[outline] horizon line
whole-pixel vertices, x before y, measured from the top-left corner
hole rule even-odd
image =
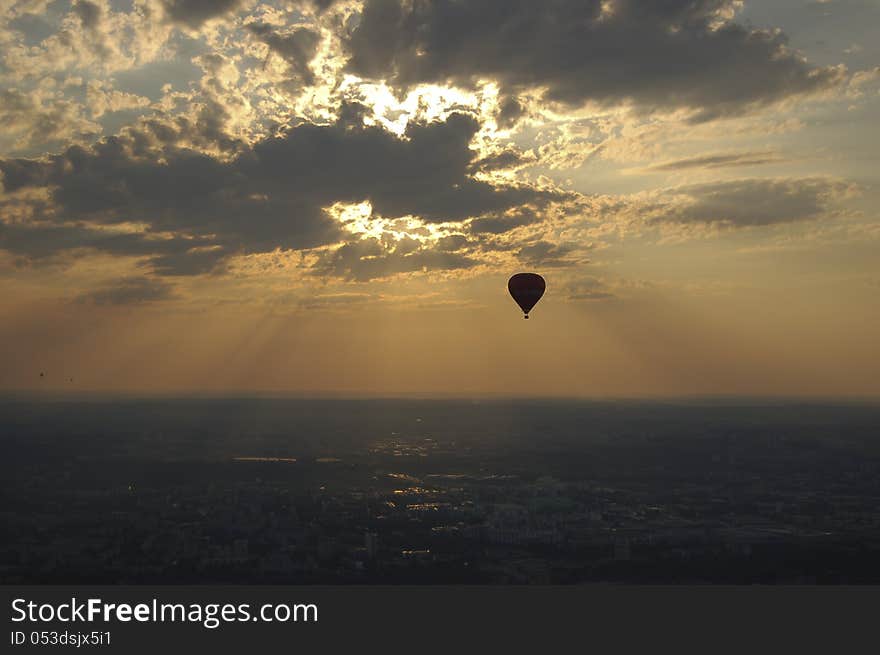
[[[188,391],[115,390],[95,389],[70,390],[57,389],[0,389],[0,400],[48,400],[67,401],[82,400],[246,400],[250,399],[307,400],[500,400],[590,402],[723,403],[795,404],[812,402],[869,404],[880,403],[880,393],[831,395],[827,394],[747,394],[725,393],[655,394],[594,394],[590,395],[532,394],[513,392],[442,392],[396,391],[383,392],[341,391],[232,390]]]

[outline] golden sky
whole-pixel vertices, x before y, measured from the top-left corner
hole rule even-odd
[[[880,5],[869,0],[669,0],[439,1],[417,0],[78,0],[0,0],[0,390],[247,393],[422,394],[868,396],[880,394],[880,237],[878,171],[880,100]],[[538,271],[547,281],[547,292],[526,322],[505,289],[508,277],[517,271]]]

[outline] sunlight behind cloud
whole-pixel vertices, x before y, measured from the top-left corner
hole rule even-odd
[[[117,313],[142,311],[152,354],[177,331],[233,316],[244,334],[268,329],[249,317],[310,315],[315,342],[325,344],[329,323],[393,307],[406,323],[427,334],[439,314],[450,325],[470,319],[491,333],[509,315],[504,283],[514,271],[540,271],[549,283],[542,305],[550,325],[596,336],[600,313],[610,326],[663,325],[663,339],[622,341],[610,329],[596,358],[639,372],[633,349],[664,365],[645,373],[657,389],[685,340],[673,335],[721,329],[699,313],[723,315],[745,327],[735,308],[757,306],[756,292],[776,301],[794,288],[803,309],[812,288],[835,294],[824,306],[840,314],[840,325],[869,319],[870,280],[879,279],[877,153],[880,149],[877,50],[864,33],[878,11],[862,4],[825,3],[820,12],[728,0],[676,2],[568,0],[545,4],[476,0],[463,3],[393,0],[294,2],[159,0],[6,3],[0,21],[0,311],[10,326],[7,349],[46,344],[23,336],[39,317],[127,326]],[[766,333],[805,353],[816,335],[778,315]],[[730,374],[743,384],[774,353],[750,323],[749,366]],[[678,378],[712,377],[720,386],[735,363],[716,354],[717,367],[702,364]],[[385,315],[370,326],[392,333],[399,328]],[[389,361],[412,361],[389,339]],[[189,363],[206,367],[219,342]],[[686,305],[689,319],[656,315]],[[175,329],[161,325],[164,311],[175,313]],[[541,378],[548,389],[564,363]],[[481,357],[476,340],[460,356]],[[725,341],[707,333],[706,345]]]

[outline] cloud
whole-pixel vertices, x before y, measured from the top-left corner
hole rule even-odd
[[[175,298],[172,285],[166,281],[144,277],[127,277],[119,280],[113,284],[82,295],[77,298],[78,302],[92,303],[98,305],[121,305],[142,304]]]
[[[87,85],[87,104],[93,118],[98,118],[107,113],[147,107],[150,103],[148,98],[134,94],[124,92],[114,89],[107,84],[99,80],[92,80]]]
[[[219,245],[213,245],[205,247],[196,247],[172,251],[152,257],[149,262],[156,274],[167,276],[187,276],[211,273],[220,273],[225,271],[225,260],[232,253],[229,249]]]
[[[423,271],[464,270],[477,266],[482,262],[461,252],[445,250],[441,247],[425,246],[417,249],[387,250],[378,239],[369,238],[363,240],[348,242],[335,249],[321,253],[317,261],[311,268],[311,272],[316,275],[342,278],[354,281],[363,282],[404,273],[411,273]]]
[[[34,261],[55,257],[63,253],[89,250],[121,257],[147,258],[156,271],[166,275],[181,275],[202,273],[212,270],[226,253],[213,247],[209,239],[171,237],[132,232],[117,232],[80,225],[59,225],[43,221],[37,222],[0,224],[0,248],[21,257]]]
[[[197,29],[209,20],[217,18],[236,10],[243,5],[244,0],[160,0],[166,16],[171,22],[183,25],[191,29]]]
[[[683,223],[719,223],[734,227],[760,226],[811,220],[826,216],[833,211],[833,204],[856,190],[852,185],[842,181],[828,178],[796,178],[792,179],[746,179],[685,186],[670,190],[675,200],[655,214],[654,219]]]
[[[267,24],[256,22],[247,25],[247,30],[268,47],[269,51],[281,57],[289,66],[294,75],[305,84],[310,85],[314,83],[315,77],[309,65],[316,54],[320,39],[319,32],[306,28],[296,28],[287,33],[280,33]]]
[[[0,152],[25,152],[44,148],[50,145],[77,142],[91,141],[101,133],[101,126],[85,118],[82,106],[73,100],[51,96],[45,97],[38,93],[28,93],[15,88],[0,90],[0,120],[3,126],[0,136]]]
[[[497,215],[526,203],[536,207],[567,194],[525,185],[495,185],[472,178],[468,172],[476,153],[468,147],[480,124],[467,114],[452,114],[443,122],[411,123],[402,139],[378,126],[366,126],[349,113],[332,125],[301,124],[278,137],[268,137],[249,147],[240,144],[240,154],[224,161],[173,143],[181,134],[149,122],[89,147],[73,146],[60,154],[41,159],[0,159],[3,186],[8,194],[43,188],[52,204],[50,218],[57,222],[97,226],[136,223],[145,225],[149,233],[172,234],[192,247],[169,251],[153,240],[138,242],[138,246],[156,245],[154,271],[160,274],[195,274],[210,271],[234,254],[270,252],[276,249],[307,249],[340,242],[346,236],[341,224],[324,210],[336,203],[371,203],[374,214],[389,218],[415,216],[426,222],[460,222],[488,214]],[[343,251],[327,268],[353,277],[399,271],[470,266],[468,258],[448,251],[421,251],[406,259],[397,254],[388,261],[360,266]],[[67,240],[48,239],[44,248],[65,249]]]
[[[366,0],[358,26],[345,38],[351,72],[368,78],[383,79],[403,88],[422,83],[454,83],[467,86],[480,79],[496,79],[505,91],[513,94],[532,89],[543,90],[547,100],[578,106],[589,101],[605,104],[632,101],[645,108],[689,108],[696,111],[694,121],[735,114],[794,96],[825,90],[841,82],[845,74],[838,68],[814,68],[786,47],[786,38],[781,32],[754,30],[732,21],[738,3],[733,0],[552,0],[544,3],[527,0],[472,0],[468,2],[389,0]],[[503,122],[516,119],[518,108],[505,104]]]
[[[507,147],[502,150],[488,155],[473,163],[473,169],[482,172],[489,172],[503,170],[514,170],[530,164],[534,164],[537,162],[535,154],[530,152],[527,153],[513,147]]]
[[[710,154],[662,162],[640,169],[647,172],[661,172],[685,170],[697,168],[705,168],[710,169],[760,165],[778,163],[785,161],[779,154],[773,151],[746,151],[748,152]]]
[[[471,244],[469,240],[464,234],[452,234],[442,237],[437,240],[436,247],[437,250],[443,252],[454,252],[459,251]]]
[[[542,267],[561,267],[570,266],[578,262],[575,254],[584,247],[574,243],[563,243],[557,244],[542,240],[520,248],[517,253],[517,257],[523,262],[531,266]]]
[[[72,11],[79,17],[84,28],[89,29],[95,29],[99,26],[101,18],[101,8],[96,4],[87,0],[78,0],[72,4]]]
[[[22,24],[22,19],[31,14],[23,14],[16,22],[22,29],[4,30],[3,21],[0,17],[0,40],[3,44],[0,57],[2,74],[6,81],[22,88],[30,86],[47,87],[72,75],[89,80],[100,78],[106,83],[112,83],[111,75],[140,68],[159,59],[165,59],[174,52],[175,46],[167,47],[175,26],[160,19],[164,11],[158,6],[159,0],[140,0],[123,4],[106,0],[79,0],[72,3],[53,2],[39,9],[41,16]]]
[[[469,230],[474,234],[501,234],[517,228],[538,223],[543,219],[533,209],[528,207],[522,207],[503,214],[487,216],[475,219],[469,223]]]

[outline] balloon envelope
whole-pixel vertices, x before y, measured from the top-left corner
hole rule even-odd
[[[508,282],[508,289],[510,294],[524,312],[526,318],[528,318],[528,313],[542,297],[546,287],[544,279],[540,275],[533,273],[519,273],[512,276]]]

